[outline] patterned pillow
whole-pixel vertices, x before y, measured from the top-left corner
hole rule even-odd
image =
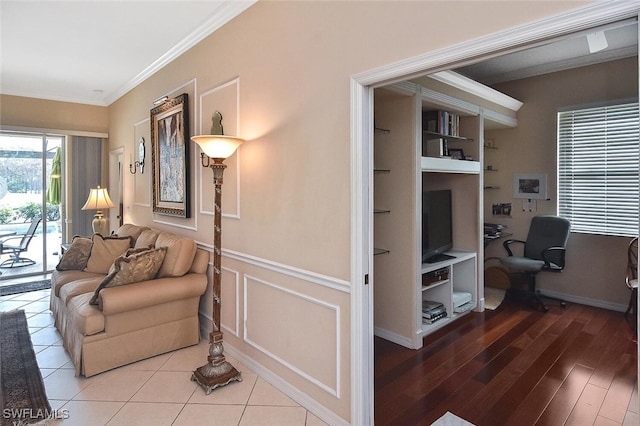
[[[104,237],[99,234],[94,234],[92,238],[93,243],[91,249],[91,253],[84,270],[88,272],[107,274],[115,259],[124,254],[130,247],[131,237],[116,238],[110,237]]]
[[[59,271],[72,270],[83,270],[86,266],[91,252],[92,240],[86,237],[74,236],[70,247],[66,251],[55,268]]]
[[[113,264],[107,276],[101,283],[95,291],[94,295],[89,304],[98,305],[98,301],[100,290],[104,288],[120,286],[153,279],[155,278],[161,266],[167,251],[166,247],[159,247],[161,248],[147,250],[118,257]]]

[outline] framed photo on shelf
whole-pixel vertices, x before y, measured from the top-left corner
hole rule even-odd
[[[463,149],[450,148],[448,151],[449,156],[453,159],[462,160],[466,159],[465,158],[464,154]]]
[[[186,93],[167,101],[151,110],[151,126],[153,185],[153,213],[189,218],[189,195],[189,164],[188,97]]]
[[[547,174],[537,174],[514,174],[513,191],[513,198],[536,199],[547,200]]]

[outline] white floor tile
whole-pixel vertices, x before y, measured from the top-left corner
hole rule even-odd
[[[108,422],[108,426],[146,426],[151,425],[155,426],[172,425],[174,421],[180,412],[184,405],[182,404],[158,403],[147,403],[129,402],[124,405],[112,419]]]
[[[129,401],[134,394],[148,381],[153,374],[151,371],[129,371],[117,369],[108,371],[95,376],[91,383],[80,391],[73,399],[78,400],[111,401]]]
[[[66,411],[69,417],[62,422],[62,426],[104,426],[114,417],[124,404],[123,402],[86,401],[70,401],[61,408]]]
[[[180,413],[174,423],[175,426],[237,426],[239,423],[245,409],[245,405],[215,405],[193,404],[187,404]]]
[[[290,426],[305,426],[306,418],[306,410],[301,407],[289,407],[255,406],[247,406],[240,422],[239,426],[263,426],[267,425]]]
[[[157,371],[152,376],[132,398],[131,401],[140,402],[156,402],[179,403],[186,403],[189,399],[196,389],[197,383],[190,381],[191,373],[183,372]]]
[[[261,378],[258,378],[248,403],[248,405],[275,406],[300,406],[298,404],[283,393]]]
[[[62,346],[50,346],[45,349],[41,351],[36,354],[37,363],[40,368],[58,368],[68,363],[71,359],[65,350]]]

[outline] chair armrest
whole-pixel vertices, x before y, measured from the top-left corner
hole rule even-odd
[[[513,253],[510,248],[511,244],[518,243],[525,244],[525,241],[514,239],[508,239],[503,242],[503,246],[507,252],[508,254],[508,256],[513,256]]]
[[[200,296],[205,293],[207,286],[207,278],[205,274],[187,274],[181,277],[161,278],[121,286],[105,288],[100,291],[99,306],[105,316],[144,308],[183,299]]]
[[[563,247],[550,247],[545,250],[541,254],[545,264],[543,267],[543,269],[555,272],[559,272],[563,270],[565,265],[565,259],[566,249]],[[558,262],[551,262],[550,255],[559,256]]]

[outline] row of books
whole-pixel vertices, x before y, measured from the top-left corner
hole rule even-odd
[[[445,111],[428,111],[423,113],[423,130],[424,130],[449,136],[459,136],[460,116],[456,114]]]
[[[422,314],[423,322],[428,324],[432,324],[437,321],[443,318],[447,317],[447,313],[446,309],[442,303],[434,301],[423,300],[422,309]]]

